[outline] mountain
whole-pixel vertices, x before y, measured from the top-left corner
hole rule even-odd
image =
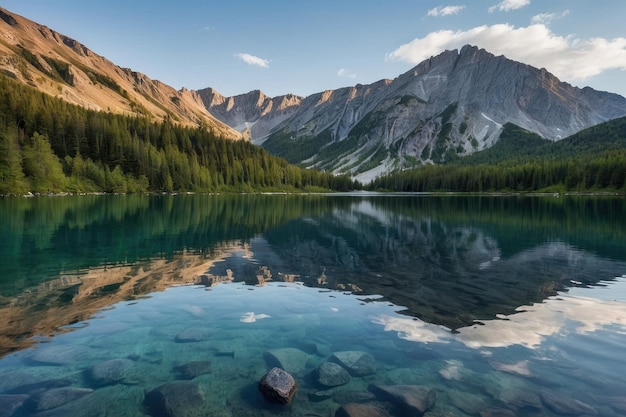
[[[292,94],[270,98],[260,91],[255,90],[248,93],[232,97],[224,97],[211,87],[197,91],[204,104],[214,116],[243,134],[248,138],[263,138],[274,128],[289,117],[301,105],[303,98]]]
[[[208,112],[198,94],[184,88],[178,91],[162,82],[151,79],[145,75],[127,68],[120,68],[105,58],[95,53],[77,41],[0,7],[0,72],[23,83],[28,84],[43,92],[89,109],[124,114],[149,116],[157,120],[168,120],[187,126],[206,126],[222,137],[234,139],[241,138],[240,134],[215,118]]]
[[[261,144],[272,153],[282,156],[292,162],[336,172],[349,172],[359,180],[366,182],[383,173],[430,163],[444,163],[489,148],[497,142],[505,124],[512,123],[551,141],[557,141],[590,126],[626,115],[626,97],[587,88],[581,89],[560,81],[547,71],[497,56],[477,47],[466,45],[460,50],[446,51],[425,61],[393,80],[382,80],[372,84],[325,91],[294,101],[292,105],[276,113],[266,105],[279,99],[264,99],[261,106],[250,108],[263,93],[254,92],[232,98],[204,99],[208,109],[213,115],[238,130],[248,129],[253,143]],[[263,127],[255,130],[256,123]]]

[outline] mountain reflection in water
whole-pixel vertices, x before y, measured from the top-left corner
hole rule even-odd
[[[4,278],[0,283],[1,333],[4,349],[37,334],[48,335],[60,327],[84,319],[106,305],[139,297],[175,284],[219,282],[229,269],[233,280],[255,285],[273,280],[302,282],[308,286],[351,292],[404,307],[402,313],[453,330],[474,326],[475,322],[514,314],[521,309],[547,299],[572,286],[586,286],[613,279],[625,273],[626,224],[624,199],[571,197],[567,198],[387,196],[264,196],[138,196],[110,197],[98,196],[4,200],[0,206],[4,222],[1,229]]]
[[[285,196],[183,196],[100,196],[0,200],[0,248],[2,252],[0,294],[0,401],[13,401],[17,416],[121,413],[125,415],[145,415],[144,393],[187,372],[208,392],[221,392],[206,399],[213,411],[227,409],[226,416],[277,414],[254,397],[256,383],[277,350],[305,358],[293,369],[300,391],[291,410],[294,415],[333,415],[341,404],[377,394],[373,384],[430,386],[440,393],[432,415],[561,415],[620,415],[626,402],[623,352],[626,330],[626,202],[620,198],[459,197],[383,195]],[[375,375],[353,377],[345,389],[321,387],[315,380],[319,365],[338,351],[358,351],[370,353],[378,364]],[[94,368],[110,359],[133,371],[111,386],[102,387],[89,378]],[[41,409],[38,394],[45,386],[49,393],[60,385],[73,394],[89,396],[49,410]],[[564,408],[563,397],[585,401]],[[383,403],[391,415],[400,415],[394,406]]]

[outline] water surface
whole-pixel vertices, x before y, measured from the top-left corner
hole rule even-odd
[[[366,195],[306,196],[265,195],[249,196],[95,196],[0,200],[0,404],[5,416],[50,415],[127,416],[160,415],[149,392],[171,381],[189,381],[201,394],[201,411],[178,407],[178,415],[261,416],[269,415],[332,416],[347,403],[359,403],[394,416],[409,415],[403,403],[380,394],[379,386],[423,387],[436,396],[426,416],[491,416],[626,415],[626,250],[626,200],[608,197],[489,197]],[[293,375],[299,388],[290,406],[269,405],[256,388],[263,374],[277,364]],[[320,382],[319,369],[325,362],[337,362],[343,351],[366,358],[372,369],[360,373],[348,368],[348,379],[333,387]]]

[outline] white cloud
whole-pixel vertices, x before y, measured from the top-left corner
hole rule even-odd
[[[436,17],[443,16],[452,15],[456,15],[466,7],[463,5],[456,5],[454,6],[441,6],[430,9],[427,13],[428,16]]]
[[[265,59],[252,55],[245,53],[239,53],[235,56],[250,65],[258,66],[264,68],[268,68],[269,66],[269,61]]]
[[[343,78],[348,78],[352,79],[356,78],[356,74],[352,72],[347,69],[343,68],[342,68],[338,70],[337,75],[338,77]]]
[[[617,69],[626,70],[626,38],[606,39],[602,38],[578,39],[571,35],[565,37],[554,34],[549,28],[542,24],[538,24],[517,28],[508,24],[498,24],[491,26],[484,25],[465,31],[457,31],[445,30],[432,32],[422,38],[418,38],[409,43],[402,45],[387,55],[386,60],[401,60],[416,64],[447,49],[457,49],[466,44],[476,45],[496,55],[505,55],[509,58],[540,68],[545,68],[561,79],[567,81],[581,81],[608,70]]]
[[[504,11],[506,12],[519,9],[530,4],[530,0],[503,0],[503,1],[489,8],[489,12],[491,13],[495,11]]]
[[[568,15],[570,12],[569,10],[566,10],[560,14],[554,13],[543,13],[536,15],[532,17],[531,22],[533,24],[547,24],[551,22],[553,20],[559,19],[563,17]]]

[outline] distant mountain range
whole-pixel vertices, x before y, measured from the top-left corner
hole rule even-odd
[[[91,109],[121,114],[149,116],[155,120],[170,120],[186,126],[206,126],[225,138],[241,138],[240,134],[211,115],[195,92],[185,89],[178,90],[138,72],[117,66],[105,58],[95,53],[77,41],[0,7],[0,73],[30,85],[50,95],[61,98],[68,102]]]
[[[205,127],[226,138],[236,139],[244,137],[291,162],[337,173],[349,173],[361,182],[368,182],[381,174],[427,164],[448,162],[491,147],[498,141],[504,125],[513,124],[551,141],[557,141],[591,126],[626,115],[626,97],[587,88],[580,89],[562,82],[545,70],[532,67],[469,45],[458,50],[446,51],[421,63],[393,80],[386,79],[370,84],[325,91],[305,97],[290,94],[271,98],[258,90],[232,97],[224,97],[212,88],[195,91],[184,89],[178,90],[138,72],[117,66],[77,41],[39,24],[0,8],[0,73],[54,96],[90,109],[121,114],[147,116],[154,120],[172,121],[187,126]]]
[[[291,95],[269,98],[259,91],[233,97],[223,97],[212,88],[198,91],[206,106],[213,115],[275,154],[286,157],[289,161],[336,172],[347,172],[366,182],[381,174],[394,170],[414,167],[426,163],[441,163],[488,148],[497,142],[505,124],[512,123],[551,141],[557,141],[588,127],[626,115],[626,98],[616,94],[597,91],[588,87],[581,89],[560,81],[547,71],[491,54],[483,49],[468,45],[459,50],[446,51],[425,61],[393,80],[382,80],[372,84],[325,91],[305,98]]]

